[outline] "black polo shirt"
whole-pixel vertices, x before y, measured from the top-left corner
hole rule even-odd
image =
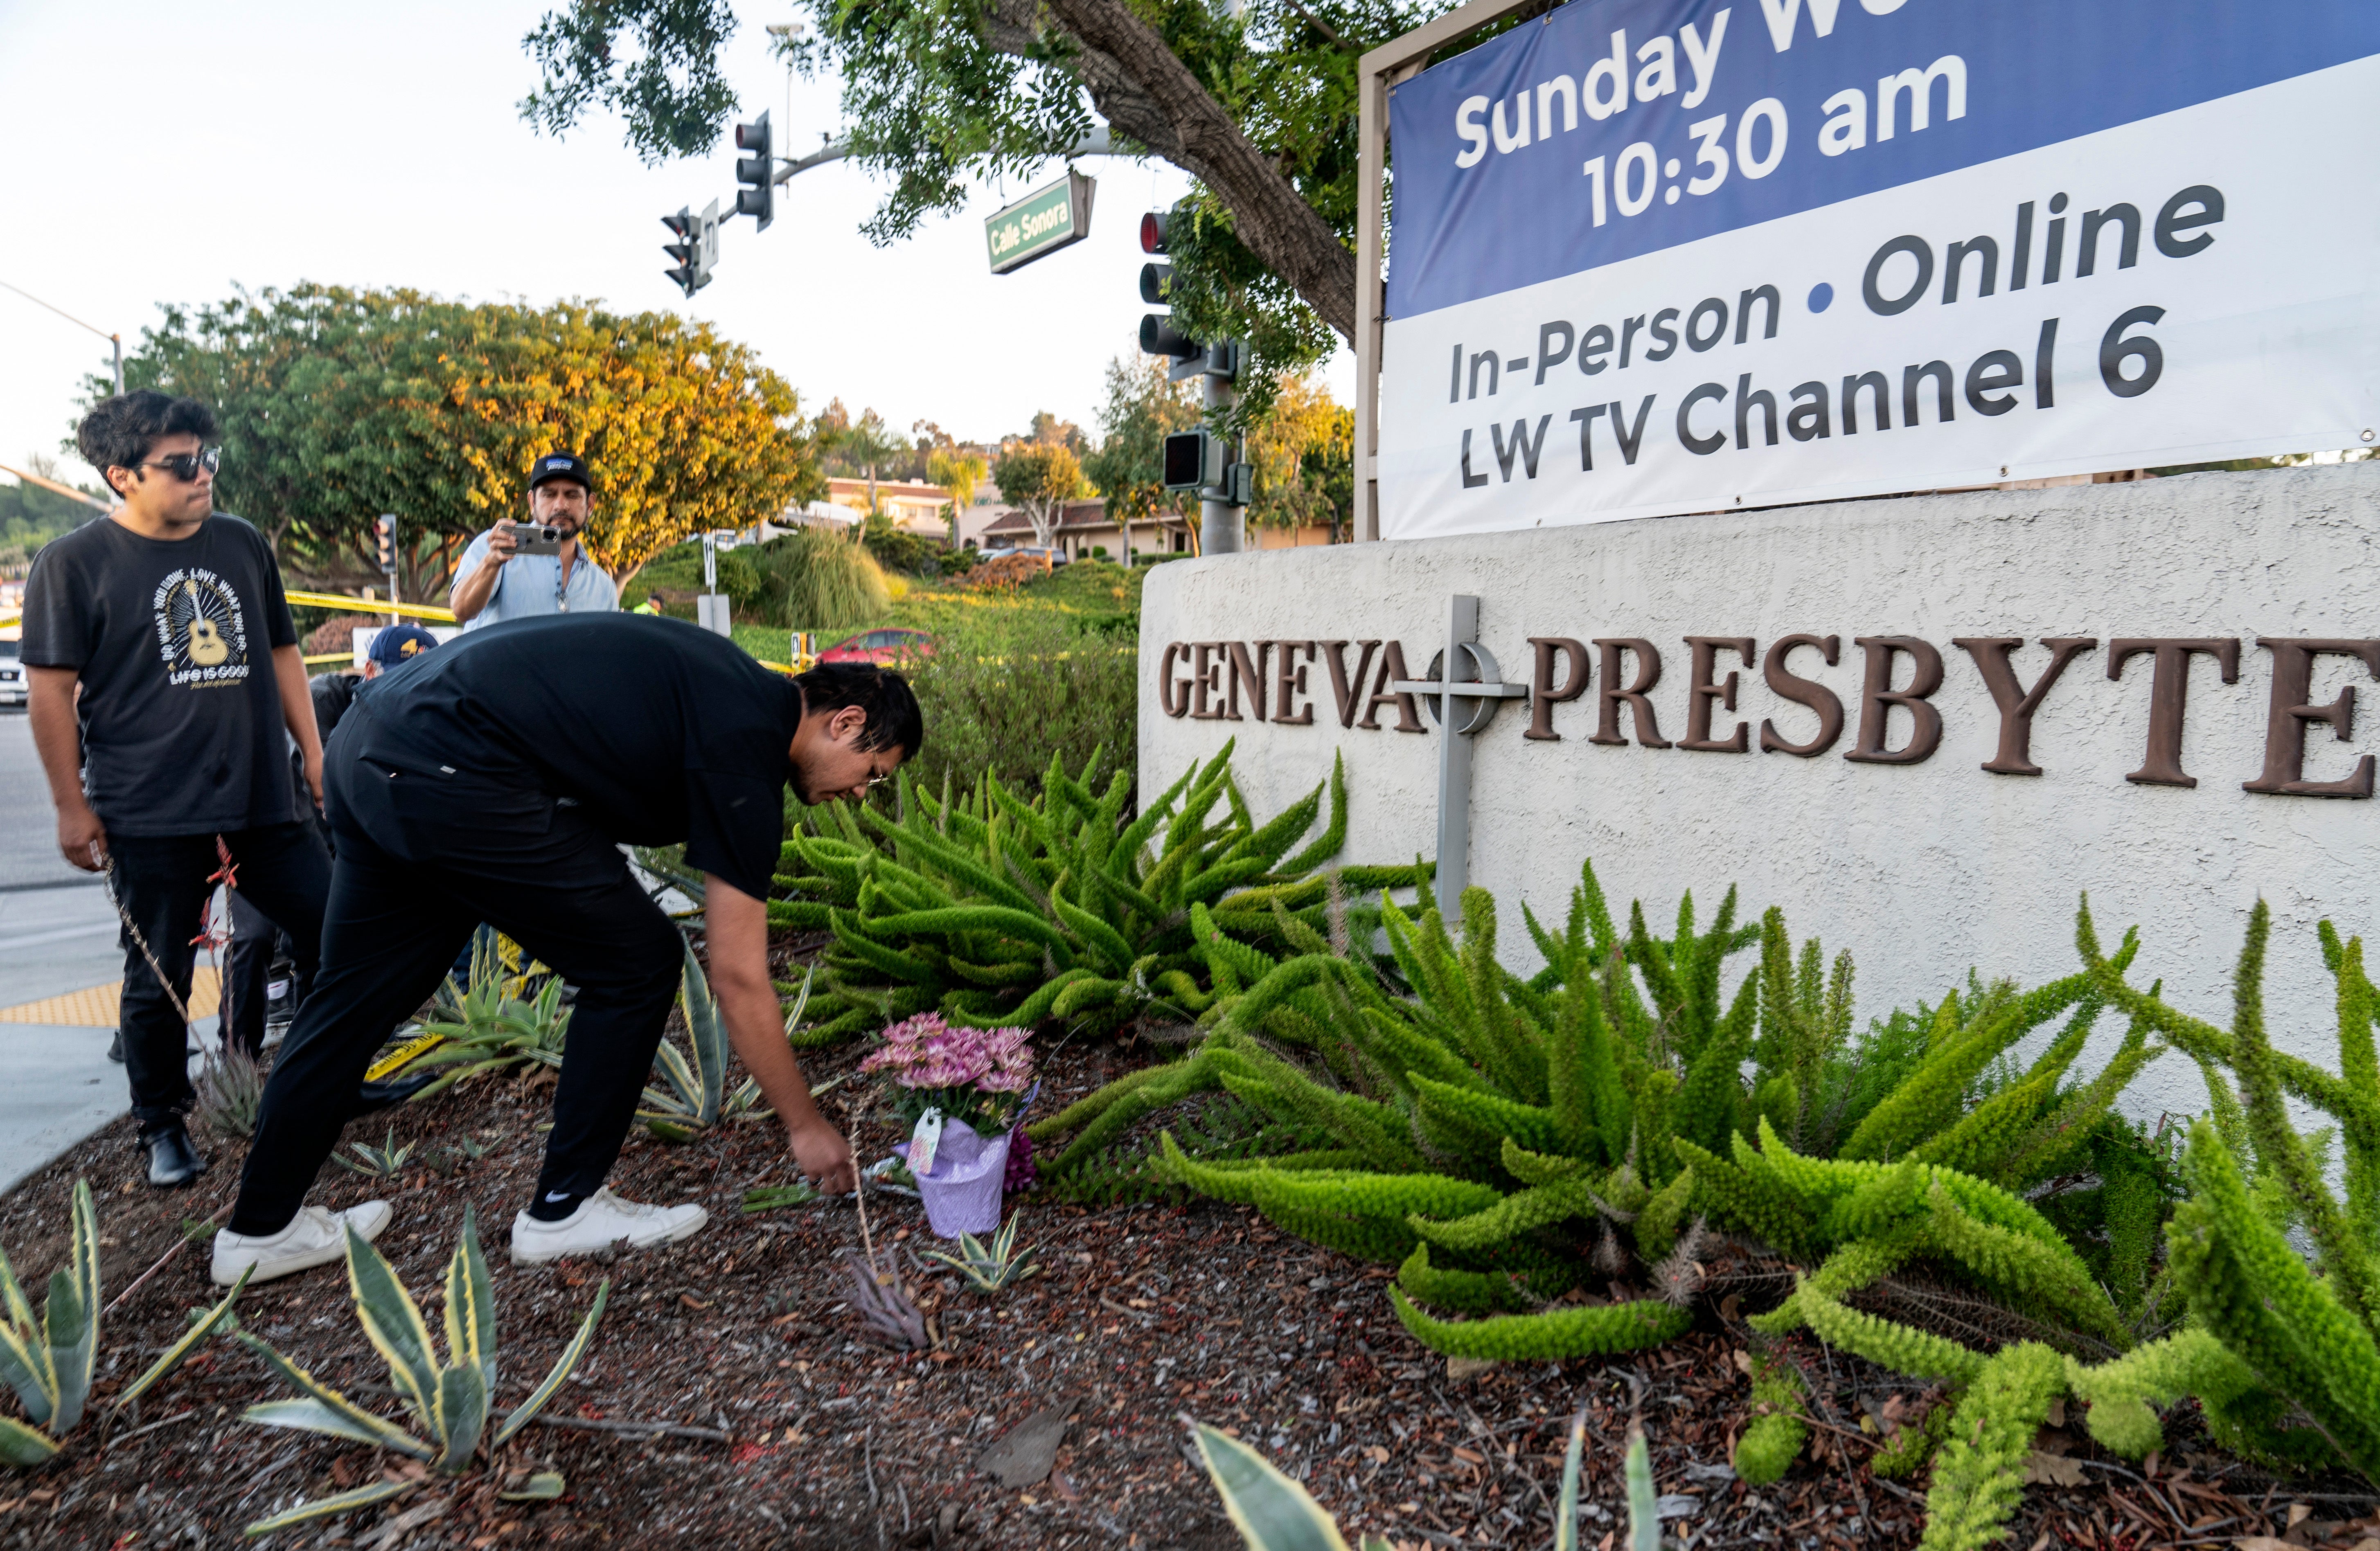
[[[536,616],[474,630],[381,676],[342,725],[340,755],[482,788],[569,799],[613,842],[652,845],[686,842],[688,866],[715,874],[754,899],[766,897],[783,842],[783,790],[791,774],[790,745],[801,719],[801,696],[791,681],[761,666],[727,639],[679,621],[631,613]]]

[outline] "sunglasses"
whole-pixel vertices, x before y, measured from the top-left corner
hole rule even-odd
[[[136,465],[136,468],[155,467],[164,469],[180,482],[193,481],[202,467],[211,475],[219,469],[223,452],[222,446],[207,446],[196,454],[178,454]]]

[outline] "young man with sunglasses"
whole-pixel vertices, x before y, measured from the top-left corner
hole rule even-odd
[[[86,871],[106,871],[130,928],[118,1030],[151,1184],[187,1185],[204,1170],[183,1121],[193,1101],[182,1012],[190,992],[194,936],[227,850],[240,892],[290,936],[298,963],[310,970],[317,960],[330,861],[300,808],[285,751],[294,738],[315,802],[322,797],[322,753],[304,666],[272,547],[252,526],[213,509],[214,420],[206,405],[148,391],[104,399],[79,427],[78,447],[123,501],[118,510],[44,546],[27,581],[22,634],[32,733],[58,814],[58,844],[67,862]]]
[[[392,1024],[429,998],[478,924],[488,922],[577,988],[537,1193],[512,1223],[513,1259],[525,1264],[683,1240],[708,1221],[700,1205],[655,1206],[621,1199],[604,1184],[633,1121],[683,975],[684,938],[630,874],[620,845],[684,843],[686,866],[706,874],[702,927],[710,983],[734,1048],[783,1127],[797,1168],[832,1194],[856,1185],[849,1147],[816,1108],[787,1039],[770,969],[765,900],[780,859],[787,784],[806,804],[861,795],[923,745],[917,701],[899,674],[869,664],[827,664],[787,681],[726,640],[677,621],[615,612],[515,620],[468,634],[384,675],[346,713],[330,747],[325,780],[335,854],[322,968],[269,1079],[233,1216],[214,1240],[212,1278],[266,1280],[340,1259],[347,1228],[370,1240],[389,1224],[389,1204],[370,1200],[335,1213],[303,1201],[338,1142],[345,1115],[334,1099],[354,1089]]]

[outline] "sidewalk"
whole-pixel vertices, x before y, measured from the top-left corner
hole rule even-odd
[[[0,891],[0,1067],[8,1076],[0,1089],[0,1191],[11,1190],[22,1178],[129,1109],[123,1068],[105,1057],[115,1024],[115,985],[123,975],[115,914],[97,884]]]

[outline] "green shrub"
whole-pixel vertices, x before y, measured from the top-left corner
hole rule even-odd
[[[1014,792],[1033,793],[1052,758],[1075,770],[1102,747],[1127,771],[1136,763],[1137,668],[1134,636],[1129,630],[1085,630],[1086,616],[1028,604],[987,600],[956,610],[936,627],[933,655],[904,668],[919,699],[928,735],[915,769],[928,790],[940,790],[946,779],[968,789],[986,772]],[[1115,616],[1100,616],[1098,623],[1113,624]]]
[[[725,551],[716,558],[719,588],[729,595],[737,619],[774,627],[831,632],[847,630],[882,619],[892,604],[888,582],[877,558],[841,531],[822,527],[807,527],[759,546]]]
[[[1745,1484],[1756,1487],[1769,1484],[1782,1476],[1801,1452],[1808,1436],[1804,1387],[1799,1375],[1789,1363],[1755,1357],[1751,1373],[1755,1416],[1735,1446],[1734,1469]]]
[[[864,548],[883,568],[913,576],[938,575],[942,568],[939,563],[948,552],[941,542],[896,526],[881,513],[870,514],[864,524],[862,541]]]
[[[772,924],[833,932],[823,963],[825,988],[797,1044],[823,1044],[930,1010],[957,1024],[986,1027],[1058,1023],[1089,1033],[1111,1032],[1146,1014],[1180,1022],[1209,1003],[1196,939],[1222,918],[1261,928],[1277,904],[1320,920],[1329,884],[1315,869],[1337,854],[1347,831],[1343,771],[1328,782],[1330,817],[1318,836],[1290,855],[1322,817],[1323,786],[1259,826],[1232,780],[1229,746],[1126,819],[1133,777],[1118,769],[1098,788],[1105,758],[1097,749],[1075,777],[1053,758],[1037,798],[1022,799],[989,772],[958,792],[947,774],[938,798],[905,769],[898,783],[898,817],[840,802],[814,810],[785,843],[776,882],[793,897],[769,903]],[[1347,870],[1345,886],[1364,890],[1414,887],[1429,869],[1415,866]]]

